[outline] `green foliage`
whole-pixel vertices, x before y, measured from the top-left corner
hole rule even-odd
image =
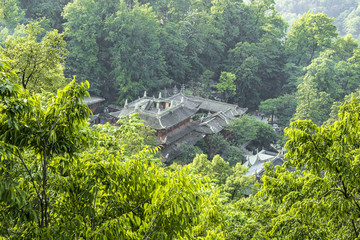
[[[199,174],[206,175],[212,171],[211,163],[208,159],[206,154],[197,154],[195,158],[193,159],[193,163],[191,164],[191,168],[197,173]]]
[[[277,117],[277,121],[279,125],[283,126],[287,126],[290,122],[290,120],[295,112],[296,111],[297,101],[295,96],[291,94],[286,94],[284,95],[274,99],[269,99],[261,102],[259,106],[259,111],[263,113],[267,116],[271,116],[275,115]]]
[[[315,123],[320,124],[327,120],[332,102],[337,101],[342,101],[345,95],[347,95],[354,91],[359,87],[358,76],[359,76],[357,59],[358,51],[358,44],[349,36],[336,39],[333,43],[332,49],[328,49],[322,52],[319,57],[315,58],[310,65],[305,68],[306,74],[299,80],[303,81],[299,84],[297,93],[299,102],[294,119],[312,119]]]
[[[34,235],[32,228],[38,229],[40,235],[47,236],[47,229],[52,219],[52,205],[54,201],[51,188],[52,182],[51,173],[49,169],[55,157],[66,153],[72,156],[79,148],[87,145],[89,133],[83,130],[90,111],[87,106],[80,103],[87,94],[88,83],[79,85],[72,81],[64,90],[58,91],[57,95],[52,97],[45,102],[37,95],[30,96],[29,92],[23,89],[8,78],[9,74],[5,74],[1,81],[0,97],[2,101],[0,114],[1,164],[1,180],[4,184],[5,194],[2,194],[1,209],[3,218],[1,228],[1,235],[19,236]],[[18,215],[17,212],[21,210],[24,214]],[[8,198],[15,201],[8,202]],[[2,69],[3,72],[8,70]]]
[[[241,162],[235,165],[232,170],[233,170],[232,174],[227,177],[224,186],[224,190],[230,194],[231,194],[231,200],[234,201],[238,200],[244,197],[244,196],[252,194],[256,192],[256,188],[254,187],[255,177],[256,176],[245,176],[248,170],[248,168],[244,166],[243,165],[242,167]]]
[[[204,142],[203,142],[198,145],[202,150],[203,153],[207,154],[211,158],[212,158],[216,155],[220,155],[225,161],[229,163],[231,167],[235,166],[239,161],[241,164],[244,159],[243,152],[240,147],[233,146],[231,142],[225,139],[220,133],[216,134],[210,135],[206,137]]]
[[[222,185],[226,183],[225,182],[227,178],[232,172],[232,170],[228,162],[227,162],[222,158],[218,155],[215,155],[213,158],[211,163],[212,167],[212,173],[214,177],[212,178],[216,180],[218,184]]]
[[[24,16],[24,12],[23,11],[20,7],[17,0],[5,0],[0,3],[0,21],[1,25],[0,30],[2,30],[2,28],[6,28],[11,30],[12,31],[14,30],[18,23],[19,23],[23,20]]]
[[[359,100],[360,100],[360,90],[358,89],[357,91],[345,96],[343,100],[343,101],[339,102],[341,101],[334,102],[332,106],[331,107],[331,111],[329,115],[330,116],[328,120],[324,123],[328,124],[332,124],[336,121],[338,120],[338,113],[341,105],[350,103],[351,99],[353,98]]]
[[[150,161],[151,155],[149,151],[144,151],[134,158],[123,156],[120,151],[120,156],[109,154],[103,147],[95,154],[83,153],[79,161],[69,169],[65,169],[69,172],[66,177],[60,178],[58,187],[63,197],[62,201],[55,207],[61,214],[58,221],[63,222],[60,231],[75,237],[91,237],[98,238],[103,237],[125,239],[138,239],[142,238],[157,239],[171,239],[182,236],[195,236],[202,233],[199,226],[191,232],[190,228],[198,225],[201,215],[205,211],[210,209],[205,204],[213,205],[205,195],[205,186],[194,176],[190,175],[186,169],[170,172],[158,167],[154,162]],[[74,219],[72,222],[67,219]]]
[[[180,154],[182,154],[173,161],[174,162],[183,165],[191,163],[196,156],[196,155],[201,154],[203,153],[201,149],[200,148],[193,145],[187,144],[182,144],[180,147]]]
[[[64,6],[70,2],[70,0],[60,0],[56,1],[50,0],[18,0],[20,4],[21,8],[25,10],[25,17],[30,20],[38,20],[44,18],[48,20],[51,28],[56,29],[62,32],[62,27],[63,19],[61,15],[63,10]]]
[[[191,91],[192,91],[193,95],[198,96],[200,96],[206,98],[210,98],[212,94],[211,91],[211,87],[214,85],[215,81],[213,80],[214,74],[215,73],[209,70],[205,70],[203,74],[201,74],[201,75],[197,81],[191,81],[189,82]]]
[[[151,91],[161,83],[166,84],[164,60],[160,50],[160,24],[151,8],[144,5],[134,4],[130,10],[124,2],[120,2],[119,10],[116,14],[113,19],[108,19],[106,26],[109,35],[106,39],[113,42],[112,55],[115,59],[113,63],[114,69],[112,72],[120,87],[119,100],[123,101],[126,97],[131,99],[138,96],[146,90]]]
[[[354,0],[345,0],[340,2],[335,0],[301,0],[297,1],[287,0],[276,0],[276,8],[281,14],[284,19],[291,24],[296,20],[303,14],[309,11],[315,13],[324,13],[333,18],[335,18],[334,23],[337,27],[340,35],[344,36],[348,34],[352,34],[356,39],[359,39],[359,32],[357,27],[359,23],[359,5],[358,1]]]
[[[269,238],[306,239],[355,239],[359,237],[359,225],[358,221],[360,214],[358,199],[358,177],[359,141],[358,137],[360,103],[353,98],[340,108],[338,121],[330,125],[317,126],[309,120],[300,120],[292,123],[290,128],[285,131],[290,140],[285,144],[288,151],[286,156],[288,160],[283,167],[276,167],[276,171],[270,164],[266,169],[266,173],[262,179],[263,183],[259,195],[270,205],[269,210],[270,215],[264,214],[264,218],[258,218],[257,223],[252,225],[254,227],[260,223],[266,221],[255,235],[265,236]],[[296,167],[297,171],[290,171],[285,168]]]
[[[66,82],[63,73],[64,68],[63,64],[67,55],[66,44],[64,40],[65,33],[60,33],[56,30],[48,32],[43,37],[44,29],[40,27],[41,22],[30,22],[27,26],[21,25],[18,27],[13,35],[8,36],[4,43],[4,48],[2,49],[2,54],[12,59],[11,65],[13,70],[19,73],[19,83],[26,89],[32,92],[40,92],[43,90],[53,92],[60,88],[65,86]]]
[[[223,93],[225,98],[225,102],[228,102],[228,100],[231,95],[235,95],[236,91],[236,86],[234,83],[236,79],[236,75],[228,72],[221,72],[219,82],[216,86],[215,84],[216,89],[217,87],[218,93]]]
[[[229,164],[232,168],[233,167],[238,163],[243,163],[245,159],[244,154],[241,148],[234,146],[231,145],[226,147],[221,155]]]
[[[301,119],[311,119],[315,123],[319,125],[321,124],[329,118],[330,108],[333,101],[328,93],[321,91],[317,90],[316,83],[313,82],[311,78],[310,79],[306,79],[303,83],[299,85],[298,96],[298,105],[296,109],[296,112],[293,118],[294,120]]]
[[[207,144],[208,148],[208,151],[209,155],[211,158],[218,154],[222,155],[230,145],[230,144],[219,132],[218,134],[214,134],[207,136],[205,140]]]
[[[97,131],[100,135],[104,135],[105,137],[100,139],[101,146],[105,147],[109,152],[114,154],[118,151],[122,150],[124,154],[128,156],[132,156],[143,150],[145,147],[154,148],[156,145],[156,141],[155,130],[151,129],[149,126],[145,126],[144,121],[141,120],[139,116],[135,113],[127,117],[121,117],[117,124],[121,125],[119,127],[115,127],[109,124],[110,123],[104,124],[95,125]]]
[[[62,14],[65,20],[64,27],[69,28],[68,37],[68,45],[69,55],[66,66],[66,74],[71,76],[76,75],[79,81],[83,81],[88,80],[91,85],[91,93],[101,94],[105,97],[114,101],[113,95],[117,94],[114,82],[109,74],[111,71],[111,56],[110,47],[113,45],[105,39],[108,35],[104,28],[106,19],[117,11],[116,5],[117,1],[76,0],[69,3],[65,6]]]
[[[338,37],[332,44],[331,50],[332,49],[333,49],[335,53],[335,59],[342,61],[346,61],[353,56],[353,54],[354,50],[358,48],[358,42],[350,35],[348,35],[343,38],[344,37]]]
[[[322,13],[314,14],[310,12],[306,13],[293,24],[288,34],[288,39],[286,43],[288,49],[291,50],[291,61],[299,66],[306,66],[323,50],[330,47],[332,41],[337,35],[336,30],[336,26],[332,24],[333,19],[329,18],[326,14]]]
[[[271,143],[272,144],[276,143],[277,138],[275,133],[273,129],[269,124],[265,123],[247,115],[243,115],[240,119],[236,119],[225,129],[229,130],[232,135],[232,139],[233,143],[239,146],[247,142],[251,142],[247,146],[248,149],[254,150],[257,148],[269,148]]]
[[[70,239],[74,238],[113,239],[174,239],[211,237],[214,233],[224,235],[223,213],[219,210],[220,204],[216,193],[197,176],[192,174],[185,168],[174,171],[168,171],[158,166],[155,156],[157,149],[151,149],[145,145],[145,150],[135,153],[137,146],[128,146],[124,143],[143,145],[147,143],[148,138],[152,139],[152,132],[135,116],[119,120],[121,126],[117,129],[106,125],[97,131],[89,127],[87,121],[90,111],[86,105],[82,104],[82,100],[87,93],[88,83],[78,85],[73,81],[61,91],[47,99],[35,94],[31,94],[14,82],[16,75],[8,70],[10,66],[9,62],[1,61],[0,104],[0,179],[0,237],[12,239],[32,238],[47,239]]]
[[[223,158],[218,155],[215,155],[212,160],[213,161],[208,160],[207,155],[203,154],[197,154],[193,161],[190,165],[190,169],[196,173],[205,176],[210,177],[211,181],[220,189],[223,195],[226,200],[236,201],[245,196],[256,192],[253,184],[255,180],[255,176],[244,176],[247,172],[247,167],[241,165],[241,161],[232,167]]]
[[[185,49],[187,44],[181,35],[180,29],[180,25],[178,23],[168,22],[167,24],[163,25],[160,31],[159,37],[160,43],[161,48],[160,49],[164,59],[165,65],[165,70],[167,74],[167,77],[175,82],[183,83],[187,81],[186,76],[189,71],[190,67],[189,63],[185,54]]]
[[[77,79],[81,81],[88,79],[92,86],[92,90],[113,102],[120,91],[119,101],[136,98],[145,90],[151,95],[163,88],[171,88],[175,85],[185,84],[193,93],[206,97],[212,97],[211,87],[217,84],[214,80],[220,78],[221,72],[230,72],[236,75],[234,83],[238,92],[233,97],[233,86],[225,92],[225,98],[247,107],[256,107],[260,101],[278,95],[285,78],[283,71],[285,61],[284,48],[280,39],[285,36],[286,24],[275,11],[273,1],[253,1],[246,3],[235,1],[163,1],[158,0],[133,2],[134,1],[110,1],[76,0],[65,6],[63,15],[66,21],[63,25],[70,29],[68,34],[69,40],[68,48],[70,53],[66,68],[66,75],[77,75]]]
[[[270,208],[270,204],[261,198],[250,195],[249,197],[240,199],[235,203],[231,205],[231,210],[228,216],[230,235],[229,239],[244,239],[248,240],[253,239],[270,239],[266,234],[266,230],[269,229],[269,225],[271,222],[271,218],[274,214],[274,209]],[[282,236],[283,239],[287,236]]]
[[[273,26],[269,26],[269,29],[266,28],[266,34],[255,43],[249,42],[238,42],[233,49],[229,50],[227,69],[236,75],[236,87],[237,91],[234,98],[238,104],[251,108],[255,108],[261,101],[280,93],[281,87],[284,80],[283,68],[285,67],[285,62],[284,49],[277,37],[279,37],[269,33],[276,31]]]

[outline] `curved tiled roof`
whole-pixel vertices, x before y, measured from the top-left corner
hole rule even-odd
[[[183,121],[194,115],[197,111],[197,109],[191,109],[184,106],[179,106],[181,107],[177,107],[174,109],[166,110],[164,114],[160,116],[160,120],[162,124],[165,128],[169,128],[177,124],[178,123]]]
[[[119,118],[122,116],[128,116],[133,113],[138,113],[140,118],[146,122],[150,127],[156,130],[169,129],[176,125],[194,117],[196,113],[210,113],[206,116],[202,117],[200,121],[192,121],[184,126],[183,124],[173,132],[167,134],[167,136],[159,139],[163,147],[161,151],[165,160],[171,160],[180,154],[180,145],[184,143],[189,144],[194,144],[208,134],[212,134],[217,133],[224,129],[233,119],[242,115],[247,109],[240,108],[236,105],[187,95],[180,93],[167,98],[157,98],[145,96],[125,105],[120,111],[110,114]]]

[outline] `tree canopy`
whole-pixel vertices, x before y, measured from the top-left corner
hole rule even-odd
[[[334,1],[238,0],[138,0],[60,0],[4,0],[0,5],[0,238],[17,239],[273,239],[359,239],[358,167],[359,143],[359,44],[359,3],[354,0]],[[288,141],[283,149],[287,154],[283,168],[266,164],[264,177],[256,182],[242,164],[246,157],[243,152],[272,148],[280,139],[272,126],[247,115],[233,121],[223,132],[207,136],[195,146],[183,145],[180,150],[184,153],[173,165],[164,166],[159,158],[155,133],[136,114],[120,119],[116,125],[89,126],[88,120],[91,113],[82,100],[91,93],[105,98],[107,104],[117,104],[138,98],[145,90],[149,96],[177,90],[181,87],[183,93],[224,101],[249,109],[249,114],[254,112],[276,117],[278,124],[284,128]],[[291,23],[286,23],[277,10]],[[191,121],[200,120],[198,114]]]
[[[164,239],[185,237],[194,238],[208,235],[208,226],[220,234],[223,230],[222,213],[212,212],[217,204],[216,192],[185,168],[178,171],[169,171],[159,166],[154,155],[157,150],[149,148],[134,133],[144,128],[143,123],[137,118],[122,120],[119,134],[137,139],[132,143],[144,148],[140,151],[125,151],[132,146],[118,145],[113,141],[117,130],[108,128],[98,132],[88,126],[89,107],[81,102],[87,93],[88,83],[78,84],[73,81],[55,95],[45,96],[31,93],[15,83],[17,76],[9,70],[10,66],[9,62],[1,61],[0,106],[0,150],[1,154],[0,165],[1,176],[0,199],[0,236],[8,238],[45,238],[50,239],[59,237],[63,239],[76,238]]]
[[[42,90],[54,92],[58,89],[66,85],[66,81],[63,72],[65,59],[67,55],[66,43],[64,40],[65,33],[60,33],[56,30],[50,31],[44,35],[44,29],[40,26],[41,22],[31,22],[27,25],[19,25],[15,30],[15,34],[8,36],[4,43],[4,48],[0,49],[1,53],[12,60],[10,63],[12,69],[18,72],[19,78],[19,82],[24,88],[29,90],[32,92],[41,92]]]

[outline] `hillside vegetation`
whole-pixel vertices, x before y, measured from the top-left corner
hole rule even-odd
[[[359,36],[359,3],[351,0],[337,1],[311,1],[235,0],[25,0],[6,0],[0,2],[0,239],[221,239],[358,239],[360,235],[360,204],[359,200],[360,118],[360,50],[357,40]],[[245,115],[227,127],[228,135],[214,134],[207,139],[212,150],[204,148],[207,143],[182,147],[183,155],[178,164],[162,165],[155,142],[155,133],[136,114],[123,118],[114,126],[109,125],[89,126],[89,107],[83,103],[84,97],[93,94],[106,98],[106,103],[123,103],[135,99],[146,91],[148,95],[171,92],[174,86],[184,86],[186,93],[228,102],[276,117],[277,124],[284,129],[285,137],[276,135],[271,125]],[[250,151],[270,147],[277,143],[287,151],[285,166],[266,165],[263,177],[255,183],[255,176],[248,176],[241,147],[245,142]]]
[[[340,35],[343,36],[350,34],[356,39],[360,40],[360,5],[359,1],[355,0],[345,0],[341,1],[333,0],[276,0],[276,8],[284,19],[291,25],[293,23],[303,14],[307,12],[319,13],[323,13],[327,14],[330,18],[335,18],[334,23],[337,27]]]

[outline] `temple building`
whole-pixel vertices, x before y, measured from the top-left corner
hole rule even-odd
[[[156,130],[156,134],[158,142],[162,147],[161,153],[163,162],[167,162],[177,157],[180,153],[180,146],[183,144],[194,144],[207,135],[221,132],[233,119],[241,117],[247,110],[246,108],[241,108],[236,105],[183,94],[182,92],[173,95],[169,97],[163,98],[160,93],[158,98],[146,96],[146,91],[143,97],[129,103],[126,101],[124,107],[119,109],[112,105],[108,114],[114,118],[118,119],[123,116],[128,116],[134,113],[138,113],[140,118],[145,121],[147,125]]]

